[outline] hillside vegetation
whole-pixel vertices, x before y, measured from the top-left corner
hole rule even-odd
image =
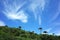
[[[45,34],[38,34],[34,33],[34,31],[31,32],[27,31],[21,29],[21,26],[18,27],[20,28],[11,28],[7,26],[0,26],[0,40],[60,40],[60,36],[51,35]]]

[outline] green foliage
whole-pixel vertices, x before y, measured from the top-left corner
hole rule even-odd
[[[11,28],[7,26],[8,27],[4,26],[1,26],[0,29],[0,40],[60,40],[60,36],[51,35],[45,34],[40,34],[40,35],[33,32],[35,31],[29,32],[21,29],[21,26],[18,27],[20,28]]]

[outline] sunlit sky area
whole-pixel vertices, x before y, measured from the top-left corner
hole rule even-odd
[[[60,35],[60,0],[0,0],[0,26],[4,26],[7,25],[11,27],[15,27],[22,26],[22,30],[23,29],[27,31],[35,31],[35,33],[40,33],[38,29],[40,27],[44,28],[43,29],[44,32],[44,30],[48,32],[49,34],[54,33],[58,35]]]

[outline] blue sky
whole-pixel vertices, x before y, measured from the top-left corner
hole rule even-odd
[[[22,26],[22,29],[29,31],[35,31],[36,33],[40,33],[39,32],[38,28],[41,27],[42,27],[44,32],[44,30],[48,31],[49,34],[54,33],[58,35],[60,35],[60,0],[0,0],[0,26],[2,26],[7,25],[11,27],[15,27]]]

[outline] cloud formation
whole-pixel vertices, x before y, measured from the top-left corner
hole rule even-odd
[[[8,19],[15,20],[19,20],[23,22],[24,23],[28,22],[27,21],[27,15],[23,13],[26,13],[23,11],[18,12],[20,13],[10,12],[6,14],[4,15],[6,15]]]
[[[0,20],[0,26],[5,26],[5,23],[4,22]]]
[[[8,19],[11,19],[11,20],[19,20],[22,21],[23,23],[26,23],[28,21],[28,17],[25,11],[21,9],[20,11],[18,11],[20,8],[23,7],[24,4],[27,2],[24,2],[22,4],[18,2],[16,2],[16,0],[12,2],[10,4],[8,0],[4,1],[4,7],[5,7],[4,11],[3,12],[6,16]],[[17,0],[17,1],[19,1],[19,0]],[[12,4],[11,4],[12,3]]]
[[[39,8],[38,10],[39,7],[41,11],[40,13],[44,10],[45,4],[45,0],[34,0],[32,1],[31,2],[31,3],[29,7],[31,11],[32,10],[33,11],[35,18],[36,19],[37,19],[38,13]]]
[[[30,6],[29,4],[29,9],[32,10],[33,13],[36,21],[40,21],[38,22],[40,26],[41,24],[41,18],[42,12],[43,12],[47,2],[47,0],[30,0],[31,2]]]
[[[5,1],[4,2],[4,7],[5,7],[4,11],[3,11],[7,18],[13,20],[19,20],[25,23],[29,20],[26,19],[28,19],[28,15],[27,17],[25,10],[24,10],[20,8],[24,7],[25,4],[26,6],[27,1],[23,1],[23,3],[19,2],[21,0],[18,0],[12,1],[10,4],[8,0],[7,0]],[[39,25],[41,25],[41,15],[43,10],[44,10],[46,3],[46,1],[44,0],[29,0],[30,3],[29,4],[27,7],[28,7],[28,9],[32,11],[34,15],[35,19],[35,20],[39,21]]]

